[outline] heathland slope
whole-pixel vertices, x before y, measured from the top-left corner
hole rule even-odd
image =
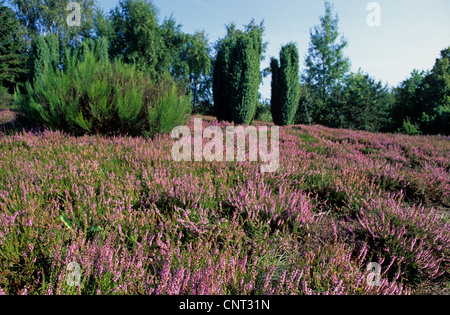
[[[444,214],[450,207],[450,142],[449,138],[382,134],[299,125],[280,128],[279,169],[272,173],[261,173],[258,162],[174,162],[171,155],[174,140],[163,134],[152,140],[127,137],[74,137],[51,131],[14,133],[8,132],[0,136],[0,294],[111,294],[115,293],[146,294],[401,294],[424,292],[447,280],[449,275],[450,226]],[[366,269],[371,262],[381,265],[381,281],[373,286],[377,275]],[[213,125],[224,129],[226,125],[210,119],[203,127]],[[67,268],[75,263],[79,270]]]

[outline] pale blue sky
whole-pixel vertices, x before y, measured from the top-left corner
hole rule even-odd
[[[377,79],[391,86],[395,86],[409,76],[413,69],[426,70],[432,67],[441,50],[450,46],[450,0],[334,0],[333,3],[340,20],[339,29],[349,43],[344,54],[351,59],[352,71],[356,71],[360,68]],[[159,11],[159,19],[172,15],[178,23],[183,25],[183,31],[189,33],[204,29],[208,35],[210,42],[214,42],[225,35],[225,25],[233,22],[239,27],[249,23],[252,18],[259,22],[264,19],[266,31],[263,39],[269,43],[266,60],[261,67],[267,67],[271,56],[278,57],[282,45],[292,41],[297,44],[301,58],[301,71],[304,69],[303,61],[308,49],[310,29],[319,23],[319,18],[324,12],[324,1],[318,0],[153,0]],[[367,5],[371,2],[378,2],[381,7],[381,27],[370,27],[367,23],[368,12]],[[100,6],[107,12],[118,4],[120,0],[97,0]],[[260,90],[264,98],[270,98],[270,78],[267,78]]]

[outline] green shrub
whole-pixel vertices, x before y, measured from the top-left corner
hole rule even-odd
[[[38,36],[33,39],[31,43],[30,57],[28,60],[28,67],[30,71],[29,75],[32,81],[39,76],[44,74],[48,71],[59,68],[61,54],[60,43],[59,38],[55,35],[50,35],[48,36]]]
[[[270,108],[270,105],[258,103],[254,120],[256,121],[260,121],[268,123],[273,122],[272,115]]]
[[[88,45],[84,45],[81,58],[77,52],[72,54],[66,52],[64,71],[57,69],[51,69],[35,78],[33,84],[27,83],[24,95],[16,91],[16,101],[20,108],[21,114],[26,120],[43,124],[50,128],[77,135],[88,134],[128,134],[134,136],[144,135],[151,136],[160,132],[168,132],[174,127],[187,120],[190,113],[190,96],[185,94],[182,88],[178,88],[170,78],[161,78],[157,81],[152,81],[150,77],[137,70],[133,65],[125,64],[118,60],[112,64],[104,58],[99,58]]]
[[[291,43],[282,47],[280,54],[280,65],[274,57],[271,61],[272,81],[271,89],[272,88],[271,110],[274,122],[276,125],[285,126],[291,124],[297,111],[299,105],[300,95],[299,90],[300,86],[299,67],[299,55],[295,44]]]
[[[2,86],[0,86],[0,110],[3,109],[9,109],[13,107],[14,103],[14,97],[8,91],[8,89]]]
[[[158,98],[154,108],[149,108],[148,115],[148,120],[152,130],[155,129],[167,134],[176,126],[184,124],[187,116],[192,110],[191,96],[180,95],[180,91],[174,83],[169,84],[170,88],[163,92]]]
[[[227,97],[229,102],[228,106],[233,122],[246,125],[250,124],[256,112],[256,108],[258,100],[258,89],[260,82],[260,57],[257,48],[252,39],[243,35],[236,38],[230,60],[229,88]]]
[[[256,113],[258,98],[258,89],[261,82],[260,64],[264,47],[262,40],[263,31],[264,31],[263,25],[256,25],[253,20],[244,31],[237,30],[233,24],[229,26],[227,36],[219,42],[217,56],[214,67],[213,78],[213,92],[214,104],[216,115],[219,121],[223,120],[246,125],[250,124]]]
[[[423,132],[420,131],[420,126],[417,124],[415,124],[411,123],[410,119],[408,118],[406,119],[405,119],[403,123],[403,127],[400,130],[400,132],[408,135],[419,135]]]
[[[228,109],[227,92],[227,88],[229,80],[227,79],[229,64],[229,59],[231,47],[231,39],[227,37],[221,41],[219,45],[214,67],[213,76],[213,82],[212,87],[213,91],[214,107],[215,115],[219,121],[232,121],[230,113]]]

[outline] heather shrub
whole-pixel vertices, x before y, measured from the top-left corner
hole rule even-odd
[[[131,65],[125,64],[118,60],[111,64],[108,60],[85,45],[73,54],[66,52],[64,70],[52,69],[35,78],[34,83],[26,83],[26,90],[24,94],[16,92],[16,101],[24,118],[32,122],[38,122],[54,130],[60,130],[74,135],[89,134],[128,134],[134,136],[142,135],[151,136],[160,132],[167,132],[187,119],[191,109],[189,102],[190,98],[168,78],[162,77],[158,81],[154,81]]]
[[[319,126],[280,127],[280,169],[273,173],[261,173],[256,162],[214,162],[181,163],[172,161],[170,151],[173,141],[168,134],[146,139],[139,137],[107,137],[91,136],[73,137],[58,131],[24,132],[0,137],[0,241],[0,294],[256,294],[404,294],[436,291],[449,278],[449,226],[431,205],[407,196],[408,181],[415,186],[425,186],[427,194],[435,189],[436,203],[448,202],[449,141],[441,137],[413,137],[402,135],[386,135],[346,130],[334,130]],[[171,85],[161,80],[148,88],[153,99],[170,98]],[[66,281],[70,275],[69,263],[79,263],[81,270],[81,286],[69,286]],[[381,265],[380,287],[366,281],[374,274],[367,268],[372,261]],[[226,128],[228,123],[208,120],[207,126]],[[192,132],[195,123],[192,118],[187,126]],[[404,194],[392,196],[392,190],[402,190]],[[362,153],[363,148],[371,149],[371,153]],[[388,180],[385,186],[378,176]],[[401,183],[395,189],[392,183],[396,181]]]
[[[382,265],[383,273],[391,281],[402,282],[411,286],[432,283],[441,277],[449,275],[450,235],[450,225],[444,221],[442,216],[435,209],[427,209],[420,205],[407,205],[396,199],[401,199],[401,195],[398,197],[378,198],[366,203],[365,207],[360,211],[355,229],[351,228],[358,236],[368,242],[370,261],[377,261]]]
[[[304,266],[301,290],[301,294],[308,295],[322,294],[327,295],[391,295],[408,294],[409,292],[402,284],[398,284],[394,282],[390,282],[385,279],[380,279],[380,286],[372,286],[367,282],[368,274],[364,260],[367,253],[364,249],[357,253],[344,244],[334,243],[336,244],[327,244],[309,252],[304,253],[302,258]]]

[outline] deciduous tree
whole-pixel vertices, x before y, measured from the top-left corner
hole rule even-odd
[[[306,69],[302,78],[311,96],[312,103],[308,104],[309,109],[312,113],[313,120],[318,123],[329,125],[336,119],[335,111],[331,106],[330,98],[335,89],[341,85],[344,78],[349,69],[349,59],[344,56],[343,50],[347,46],[347,42],[340,34],[338,28],[339,17],[333,14],[333,7],[327,0],[325,3],[325,15],[320,18],[320,25],[315,26],[310,33],[310,45],[307,56],[305,60]]]
[[[53,34],[57,36],[65,42],[70,43],[81,40],[85,37],[89,37],[90,33],[93,28],[93,18],[95,7],[94,0],[80,0],[76,1],[80,6],[80,26],[72,26],[67,24],[67,17],[71,12],[68,8],[68,3],[74,1],[68,0],[9,0],[14,9],[23,28],[22,36],[28,40],[30,45],[33,38],[40,35],[44,35]]]

